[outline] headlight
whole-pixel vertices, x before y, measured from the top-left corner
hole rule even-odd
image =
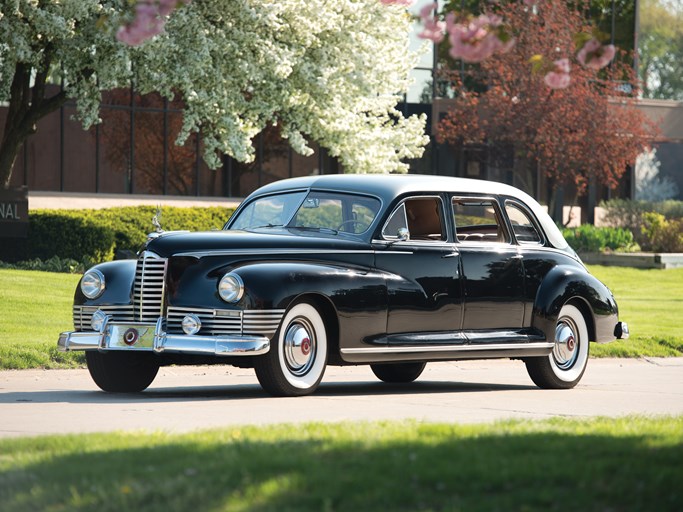
[[[228,273],[220,281],[218,287],[218,291],[221,298],[225,301],[231,303],[239,301],[243,294],[244,290],[244,285],[242,279],[236,274]]]
[[[92,269],[85,273],[81,281],[81,290],[86,297],[90,299],[94,299],[101,295],[105,288],[105,279],[103,274],[98,270]]]

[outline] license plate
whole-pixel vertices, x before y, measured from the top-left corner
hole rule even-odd
[[[152,350],[154,346],[154,342],[155,326],[150,324],[116,324],[108,326],[105,338],[105,347],[113,349],[148,350]]]

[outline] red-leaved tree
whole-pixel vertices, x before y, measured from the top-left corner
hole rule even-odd
[[[499,3],[498,13],[509,24],[517,41],[510,51],[492,56],[477,66],[469,66],[464,74],[460,71],[446,71],[446,77],[452,82],[456,95],[453,107],[438,126],[437,140],[459,147],[473,143],[510,148],[514,157],[514,172],[518,174],[522,183],[528,183],[539,167],[555,186],[574,184],[579,193],[583,191],[590,179],[613,188],[627,169],[647,146],[658,130],[634,105],[637,94],[636,76],[625,55],[618,56],[610,66],[599,71],[579,64],[576,59],[577,52],[576,35],[592,31],[582,13],[572,9],[562,0],[538,2],[533,12],[524,2]],[[568,87],[557,89],[548,87],[546,74],[554,69],[559,72],[572,67],[563,79],[570,80]],[[474,87],[464,87],[463,83],[480,85],[478,93]]]

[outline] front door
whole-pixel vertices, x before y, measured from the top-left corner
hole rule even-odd
[[[387,319],[387,331],[389,335],[403,333],[455,332],[461,330],[463,305],[460,269],[460,254],[456,245],[449,237],[444,212],[443,201],[440,196],[419,196],[409,198],[399,205],[385,227],[383,233],[385,241],[376,252],[376,266],[387,273],[388,314]]]

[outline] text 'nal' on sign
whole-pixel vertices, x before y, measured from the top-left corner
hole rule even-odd
[[[0,188],[0,238],[25,238],[28,234],[28,187],[22,187],[15,189],[4,189]]]

